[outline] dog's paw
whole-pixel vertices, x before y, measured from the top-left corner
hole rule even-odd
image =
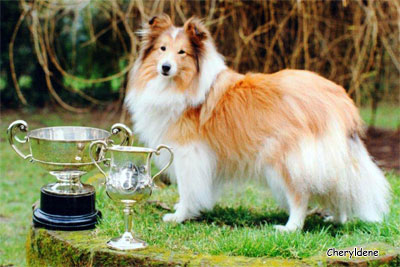
[[[290,228],[284,225],[274,225],[273,227],[276,231],[284,233],[282,232],[293,232],[297,230],[297,228]]]
[[[328,215],[324,217],[323,220],[324,222],[329,223],[336,223],[336,219],[335,217],[331,215]]]
[[[323,221],[327,223],[330,223],[338,225],[343,224],[347,221],[347,216],[344,215],[340,217],[329,215],[324,217]]]
[[[287,227],[283,225],[274,225],[273,227],[276,231],[283,232],[287,232],[289,231]]]
[[[182,216],[176,212],[174,213],[169,213],[164,215],[163,217],[163,221],[166,222],[172,222],[179,223],[183,222],[186,218],[183,216]]]

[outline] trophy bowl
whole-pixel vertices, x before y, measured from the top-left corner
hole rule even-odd
[[[103,141],[99,140],[94,142],[90,145],[89,152],[93,162],[100,171],[106,178],[106,192],[110,199],[124,206],[125,230],[121,237],[114,238],[107,242],[107,246],[112,249],[121,250],[132,250],[145,248],[147,245],[145,241],[135,238],[132,229],[132,215],[133,211],[132,207],[135,203],[140,202],[150,197],[151,193],[155,186],[153,180],[157,177],[169,167],[173,160],[173,152],[168,146],[160,145],[155,149],[140,147],[114,145],[110,145]],[[151,160],[154,155],[159,156],[162,149],[166,149],[170,154],[170,160],[161,170],[152,177],[151,174]],[[92,154],[92,147],[100,148],[105,152],[109,151],[111,155],[111,159],[106,159],[108,163],[108,174],[98,165],[99,158]]]
[[[89,127],[66,126],[42,128],[28,131],[28,124],[22,120],[17,120],[10,124],[7,130],[8,141],[17,154],[23,158],[41,166],[48,171],[52,175],[56,177],[58,181],[46,185],[41,188],[41,208],[34,211],[34,224],[48,228],[65,229],[69,229],[74,222],[78,224],[83,220],[82,215],[90,214],[92,222],[94,217],[99,216],[99,212],[94,210],[95,190],[93,186],[86,184],[82,184],[80,177],[96,167],[89,155],[89,146],[94,141],[102,141],[108,144],[112,144],[111,135],[123,134],[121,144],[125,144],[129,145],[133,142],[131,129],[120,123],[112,125],[111,132],[100,129]],[[15,142],[23,144],[28,143],[30,154],[26,155],[21,152],[15,144]],[[103,162],[100,148],[92,153],[92,157],[96,160],[96,165]],[[64,218],[58,218],[54,216],[76,216],[80,217],[72,220]],[[22,140],[16,136],[18,131],[27,133]],[[48,217],[53,214],[53,218]],[[76,230],[76,228],[71,228],[71,230]]]

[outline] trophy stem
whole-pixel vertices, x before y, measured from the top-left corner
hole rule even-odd
[[[123,211],[124,213],[125,231],[125,233],[132,233],[132,218],[133,210],[131,206],[132,205],[125,205],[125,207]]]
[[[133,215],[132,203],[125,203],[125,206],[123,211],[124,215],[125,231],[121,237],[111,239],[111,240],[107,242],[107,246],[112,249],[119,250],[134,250],[143,249],[147,247],[147,243],[145,241],[138,239],[133,236],[132,229],[132,213]]]
[[[94,191],[94,187],[90,185],[82,184],[79,178],[87,172],[83,171],[73,171],[67,170],[69,171],[50,171],[50,174],[57,178],[57,182],[46,185],[43,188],[43,190],[49,193],[60,195],[79,195],[92,194]]]

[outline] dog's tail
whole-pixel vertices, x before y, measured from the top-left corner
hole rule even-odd
[[[349,151],[351,163],[347,171],[348,186],[345,198],[347,198],[347,208],[351,208],[348,212],[351,217],[357,217],[365,221],[376,222],[380,222],[389,211],[390,191],[390,186],[382,172],[372,160],[365,147],[357,134],[348,139],[349,145]]]
[[[348,219],[356,217],[364,221],[379,222],[389,210],[390,191],[390,187],[383,173],[372,160],[360,138],[356,133],[350,137],[341,134],[341,131],[331,131],[331,134],[325,137],[308,142],[300,143],[298,153],[293,157],[288,157],[287,164],[289,171],[297,190],[301,192],[308,192],[312,194],[313,198],[332,213],[338,222],[344,222]]]

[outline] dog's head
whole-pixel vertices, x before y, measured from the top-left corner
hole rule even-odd
[[[205,41],[210,38],[210,34],[200,20],[196,18],[191,18],[185,23],[183,27],[175,27],[168,15],[163,14],[151,18],[145,25],[141,33],[142,36],[141,57],[142,64],[151,71],[167,79],[190,79],[195,73],[200,71],[200,62],[205,50]]]

